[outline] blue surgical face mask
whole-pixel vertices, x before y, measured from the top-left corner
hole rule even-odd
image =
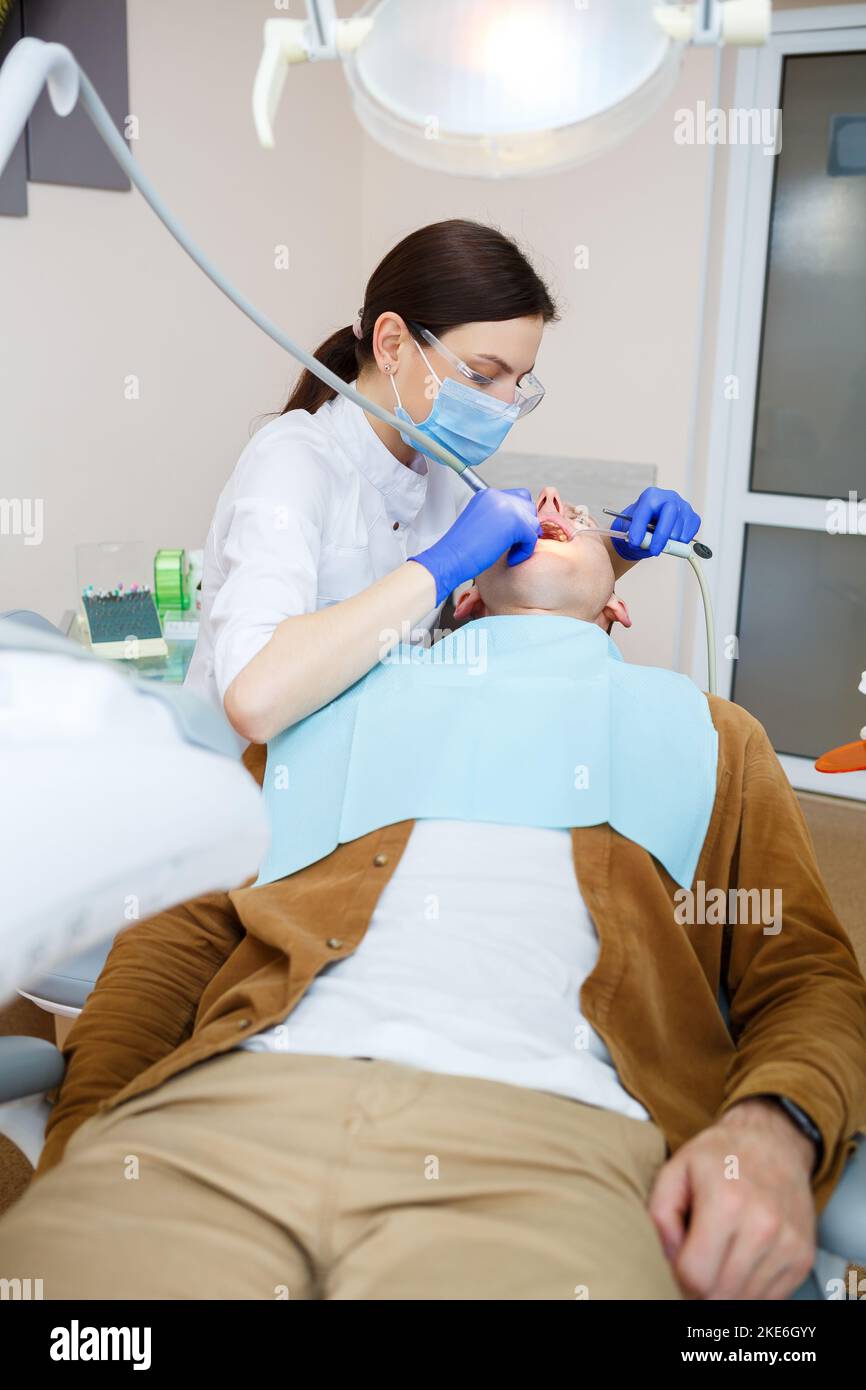
[[[414,422],[402,404],[395,381],[389,376],[397,401],[394,413],[397,417],[413,424],[427,436],[453,453],[471,467],[481,464],[499,448],[519,414],[519,403],[510,404],[484,394],[479,390],[450,378],[443,381],[436,374],[419,344],[412,339],[440,387],[429,415],[422,422]],[[410,447],[438,461],[432,451],[401,431],[401,438]]]

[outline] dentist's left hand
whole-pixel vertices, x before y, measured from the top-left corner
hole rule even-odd
[[[689,543],[699,531],[701,519],[684,498],[674,491],[651,487],[644,490],[634,503],[623,509],[625,514],[632,517],[631,522],[625,522],[621,516],[612,523],[611,530],[628,532],[628,539],[619,540],[612,538],[612,546],[623,559],[633,561],[659,555],[670,539]],[[650,524],[655,525],[649,548],[645,551],[639,548]]]
[[[508,550],[508,565],[520,563],[532,554],[541,531],[536,508],[527,489],[487,489],[475,494],[443,537],[431,547],[410,558],[427,568],[435,580],[437,606],[460,584],[474,578],[492,565]]]

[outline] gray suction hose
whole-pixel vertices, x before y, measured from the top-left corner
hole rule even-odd
[[[438,445],[422,432],[364,396],[316,359],[262,313],[224,277],[219,269],[196,244],[170,211],[131,154],[94,87],[78,64],[81,101],[98,132],[119,164],[170,233],[205,274],[252,322],[324,383],[379,419],[433,450],[441,462],[453,469],[473,491],[483,490],[488,486],[476,473],[454,454]]]

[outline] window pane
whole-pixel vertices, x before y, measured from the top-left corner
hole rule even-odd
[[[866,722],[866,697],[857,690],[866,664],[866,537],[756,525],[747,526],[738,628],[739,648],[731,697],[762,721],[777,752],[815,758],[831,747],[854,741]],[[832,778],[828,778],[828,792],[832,792]]]
[[[782,148],[777,160],[770,232],[768,271],[752,463],[752,490],[809,496],[847,498],[849,489],[866,496],[866,230],[866,52],[791,56],[785,60],[782,90]]]

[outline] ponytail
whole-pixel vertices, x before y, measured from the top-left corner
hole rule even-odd
[[[359,344],[351,325],[336,331],[315,350],[314,357],[348,384],[356,379],[359,367],[357,351]],[[313,414],[324,404],[335,397],[337,392],[305,368],[295,385],[281,413],[284,414],[292,410],[301,409]]]

